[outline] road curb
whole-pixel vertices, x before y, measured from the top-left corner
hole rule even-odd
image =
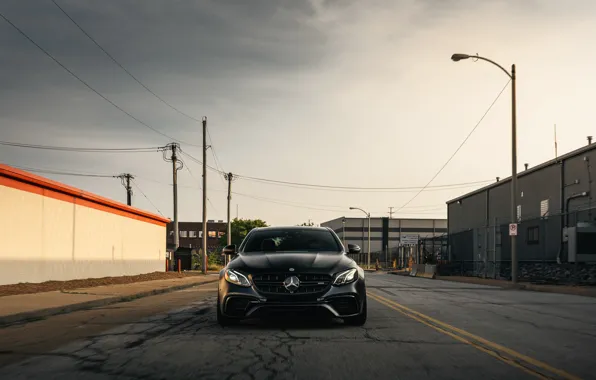
[[[206,284],[217,282],[217,279],[207,281],[185,284],[164,288],[150,290],[130,295],[114,297],[78,303],[52,308],[43,309],[0,317],[0,329],[11,325],[36,321],[44,319],[51,316],[65,314],[97,307],[110,305],[123,302],[127,302],[138,299],[185,289]]]

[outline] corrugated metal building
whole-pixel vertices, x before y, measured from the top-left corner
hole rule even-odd
[[[373,217],[371,220],[371,252],[375,254],[373,257],[373,262],[377,257],[381,262],[389,261],[396,258],[397,249],[403,237],[415,235],[420,238],[434,237],[446,234],[447,230],[447,219],[394,219]],[[356,244],[360,246],[364,254],[368,252],[368,218],[356,218],[340,217],[320,224],[323,227],[328,227],[334,230],[345,244]],[[384,257],[387,251],[387,258]]]
[[[531,168],[526,165],[526,169],[518,173],[518,200],[517,204],[518,234],[517,242],[518,260],[530,262],[544,262],[569,261],[567,238],[568,227],[591,228],[581,222],[595,222],[596,216],[592,192],[593,178],[596,174],[592,162],[596,163],[596,144],[591,144],[591,139],[588,145],[552,160]],[[450,261],[464,261],[473,263],[476,272],[483,271],[490,275],[499,270],[508,269],[498,265],[503,262],[511,262],[510,238],[508,229],[511,218],[510,194],[511,176],[492,184],[447,202],[448,212],[449,251]],[[596,253],[596,241],[586,243],[586,239],[593,239],[593,234],[574,234],[572,238],[574,247],[578,239],[583,240],[577,247],[577,254],[586,254],[586,250]]]

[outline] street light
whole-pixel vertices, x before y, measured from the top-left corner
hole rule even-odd
[[[353,210],[359,210],[366,214],[368,219],[368,254],[367,265],[370,270],[371,249],[370,242],[371,244],[371,224],[370,213],[367,212],[361,208],[355,207],[351,207],[348,209]]]
[[[475,55],[473,56],[465,54],[452,54],[451,59],[456,62],[466,59],[471,58],[488,62],[498,67],[511,79],[512,85],[512,124],[511,128],[512,148],[512,171],[511,194],[511,224],[517,224],[517,209],[516,205],[517,195],[517,166],[516,121],[516,73],[515,64],[512,64],[510,72],[497,63],[487,58]],[[512,260],[511,271],[512,283],[517,283],[517,278],[518,266],[516,244],[516,235],[510,235],[511,247],[511,262]]]

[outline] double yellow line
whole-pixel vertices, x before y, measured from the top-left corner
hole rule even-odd
[[[551,379],[580,380],[582,379],[562,370],[553,367],[547,364],[485,339],[418,312],[380,295],[369,291],[366,295],[376,301],[408,317],[434,329],[459,341],[469,345],[497,359],[540,379]]]

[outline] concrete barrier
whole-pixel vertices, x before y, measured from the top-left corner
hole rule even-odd
[[[434,279],[436,276],[436,265],[420,264],[415,264],[412,269],[410,276]]]
[[[411,270],[410,272],[410,276],[415,277],[417,276],[417,267],[418,266],[414,265]]]
[[[421,277],[433,279],[436,277],[436,265],[427,265],[429,264],[425,265],[424,273]]]

